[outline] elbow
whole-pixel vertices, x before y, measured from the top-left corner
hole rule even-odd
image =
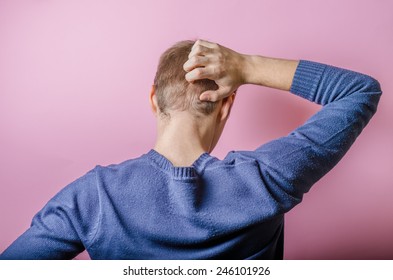
[[[377,95],[381,95],[382,93],[382,91],[380,83],[374,78],[370,76],[364,75],[363,79],[364,86],[363,84],[364,90],[362,91],[372,93]]]
[[[382,91],[380,83],[374,78],[370,76],[364,75],[362,88],[361,93],[362,91],[362,96],[365,97],[364,103],[366,104],[368,108],[371,112],[371,115],[374,115],[376,113],[377,109],[382,93]]]

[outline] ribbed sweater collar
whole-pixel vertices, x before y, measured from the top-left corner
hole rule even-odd
[[[151,149],[146,155],[152,163],[158,167],[166,172],[170,173],[173,178],[182,179],[192,179],[198,177],[198,174],[202,174],[207,162],[214,158],[206,152],[200,155],[194,162],[191,166],[183,167],[177,167],[172,164],[168,159],[153,149]]]

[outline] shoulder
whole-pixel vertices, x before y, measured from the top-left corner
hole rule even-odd
[[[136,158],[129,159],[119,163],[115,163],[107,165],[98,165],[94,168],[98,182],[104,181],[119,182],[126,180],[136,175],[136,174],[145,173],[149,171],[151,167],[151,163],[148,159],[146,153]]]

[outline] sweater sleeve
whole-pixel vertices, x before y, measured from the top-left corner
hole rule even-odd
[[[328,172],[336,165],[349,149],[376,111],[381,94],[380,85],[376,80],[366,75],[335,67],[308,61],[300,61],[296,71],[290,91],[294,94],[323,106],[320,111],[315,114],[302,125],[293,131],[287,136],[272,141],[258,148],[253,152],[240,152],[243,157],[250,158],[257,161],[260,175],[262,179],[262,184],[267,190],[278,212],[286,212],[300,202],[304,193],[308,192],[312,185]]]
[[[67,186],[48,202],[33,218],[30,228],[26,231],[16,240],[0,255],[0,259],[72,259],[90,245],[98,226],[99,220],[99,201],[96,181],[95,168]]]

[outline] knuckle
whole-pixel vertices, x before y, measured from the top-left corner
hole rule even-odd
[[[224,57],[222,53],[220,52],[218,52],[217,55],[217,57],[219,61],[223,61]]]
[[[196,68],[194,71],[194,75],[197,79],[198,78],[202,76],[202,72],[200,68]]]
[[[214,76],[218,76],[217,75],[219,72],[219,70],[217,66],[210,68],[213,70],[211,71]]]
[[[203,51],[203,47],[201,45],[197,45],[199,46],[196,46],[195,51],[196,54],[198,55],[202,54]]]
[[[196,64],[197,60],[198,59],[194,56],[189,59],[189,64],[192,65]]]
[[[201,59],[197,56],[194,56],[192,59],[192,64],[196,64],[197,66],[198,62],[199,64]]]
[[[220,78],[225,75],[225,70],[221,65],[217,65],[217,66],[213,68],[213,72],[215,77],[218,78]]]

